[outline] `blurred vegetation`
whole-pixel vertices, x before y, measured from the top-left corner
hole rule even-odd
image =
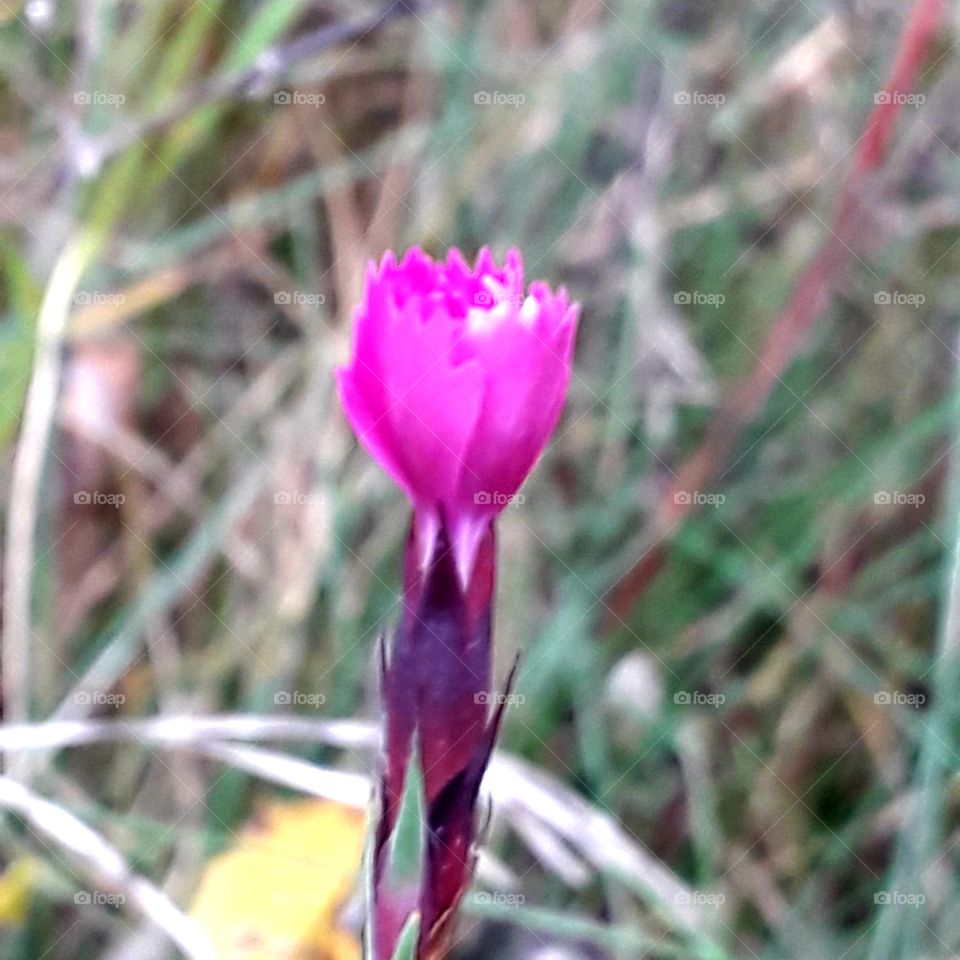
[[[406,505],[353,441],[335,401],[330,370],[345,358],[364,262],[388,247],[523,249],[530,275],[566,285],[583,306],[574,385],[555,443],[500,527],[500,666],[524,652],[503,746],[564,781],[614,817],[700,895],[709,921],[696,937],[677,929],[641,889],[613,873],[577,889],[500,830],[493,851],[519,879],[525,901],[466,924],[462,957],[949,958],[960,952],[957,627],[948,620],[946,564],[954,548],[956,301],[960,229],[955,20],[940,31],[881,172],[863,183],[869,211],[843,279],[705,490],[685,491],[697,504],[675,523],[655,524],[682,464],[698,451],[713,413],[758,364],[762,345],[802,271],[831,232],[839,189],[897,46],[907,6],[889,2],[474,0],[418,5],[270,0],[3,2],[0,12],[0,487],[14,497],[14,456],[33,365],[45,350],[63,362],[56,418],[37,496],[34,544],[5,569],[30,585],[30,659],[16,662],[29,720],[245,712],[376,718],[376,641],[395,619]],[[276,790],[237,768],[130,742],[38,755],[29,765],[33,787],[104,832],[135,866],[187,907],[204,866]],[[4,958],[163,956],[135,951],[136,914],[74,903],[83,882],[58,850],[9,817],[0,830],[3,862],[31,879],[30,910],[1,916]],[[617,584],[655,545],[665,553],[654,575],[610,606]],[[319,747],[298,754],[322,763],[342,762]],[[367,770],[365,757],[346,757],[345,769]]]

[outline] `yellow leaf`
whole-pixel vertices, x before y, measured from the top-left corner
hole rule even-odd
[[[31,860],[22,858],[12,863],[0,878],[0,927],[20,927],[26,919],[29,908],[30,894],[37,875],[36,866]]]
[[[338,927],[338,911],[355,888],[362,861],[366,819],[361,812],[329,802],[309,800],[268,805],[244,831],[235,847],[210,861],[201,881],[191,914],[210,935],[222,960],[359,960],[361,952],[358,940]]]

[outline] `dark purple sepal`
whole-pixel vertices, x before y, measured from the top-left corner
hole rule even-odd
[[[442,957],[453,913],[471,881],[476,830],[476,800],[497,733],[505,699],[491,696],[491,632],[495,561],[494,533],[491,525],[477,548],[468,582],[462,583],[448,535],[442,525],[433,545],[418,543],[415,523],[406,549],[404,609],[401,623],[390,650],[383,653],[382,678],[386,723],[385,761],[381,791],[381,813],[375,832],[373,938],[376,960],[390,958],[406,916],[418,906],[421,914],[420,957]],[[412,900],[409,887],[391,876],[389,856],[404,796],[405,782],[414,756],[421,776],[426,815],[425,863],[418,896]],[[491,715],[488,704],[499,701]]]
[[[422,920],[420,931],[421,943],[421,958],[426,959],[444,957],[456,910],[472,881],[477,833],[477,801],[480,789],[499,731],[516,670],[516,664],[509,677],[502,697],[495,698],[497,703],[485,726],[483,738],[477,742],[474,755],[467,766],[447,784],[427,810],[427,856],[425,881],[420,905]]]
[[[387,717],[384,810],[387,832],[393,829],[415,729],[419,731],[425,790],[428,806],[441,792],[449,781],[470,765],[478,743],[484,739],[491,682],[491,609],[494,581],[494,534],[491,526],[479,545],[470,581],[463,589],[445,527],[439,529],[427,569],[419,565],[423,550],[412,530],[407,546],[404,608],[402,620],[389,654],[384,679],[384,697]]]

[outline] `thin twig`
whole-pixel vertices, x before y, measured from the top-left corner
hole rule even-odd
[[[132,906],[163,931],[191,960],[217,960],[217,954],[201,928],[175,905],[166,894],[147,879],[133,872],[120,852],[102,836],[67,810],[35,794],[22,784],[6,776],[0,776],[0,807],[20,816],[40,835],[73,855],[96,880],[123,894]]]
[[[7,535],[4,557],[3,584],[2,692],[4,721],[16,723],[28,720],[30,707],[31,649],[35,641],[32,626],[34,556],[41,481],[55,417],[61,372],[63,339],[74,293],[93,251],[90,236],[82,235],[61,254],[52,272],[38,318],[34,367],[27,394],[22,427],[14,459],[6,525]]]
[[[213,758],[273,783],[348,806],[364,810],[371,801],[372,779],[362,774],[324,768],[299,758],[262,748],[195,741],[188,746],[191,751]]]
[[[265,780],[360,807],[365,806],[370,787],[365,777],[320,768],[301,759],[253,747],[240,747],[222,741],[297,741],[321,743],[347,750],[376,750],[380,734],[372,724],[350,720],[307,720],[299,718],[245,715],[196,717],[182,716],[133,721],[64,721],[0,728],[0,753],[15,750],[48,750],[111,741],[135,741],[199,752],[237,766]],[[566,786],[515,757],[496,751],[484,782],[484,790],[509,817],[515,813],[536,819],[599,871],[621,877],[663,909],[680,928],[699,934],[706,928],[706,913],[697,902],[693,891],[610,817]]]
[[[601,872],[616,876],[638,888],[684,929],[696,933],[706,930],[706,912],[697,901],[693,889],[685,884],[613,819],[567,786],[541,772],[518,758],[496,753],[485,781],[485,787],[498,804],[507,809],[514,808],[524,810],[552,829]]]
[[[45,751],[112,741],[139,741],[162,745],[188,745],[219,740],[257,741],[262,740],[321,743],[345,749],[371,748],[378,742],[375,729],[367,722],[347,720],[308,720],[292,717],[241,715],[196,717],[180,715],[144,720],[66,720],[34,724],[0,726],[0,753],[28,750]]]

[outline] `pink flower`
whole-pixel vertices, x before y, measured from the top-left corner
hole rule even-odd
[[[493,518],[510,502],[544,448],[557,423],[568,386],[578,308],[561,288],[555,295],[543,281],[525,288],[522,256],[512,248],[500,268],[485,247],[472,268],[455,248],[442,263],[413,247],[398,265],[392,251],[368,268],[363,301],[357,310],[353,361],[336,372],[341,399],[351,425],[364,446],[412,500],[428,544],[442,521],[448,526],[462,574],[469,571],[476,544]]]

